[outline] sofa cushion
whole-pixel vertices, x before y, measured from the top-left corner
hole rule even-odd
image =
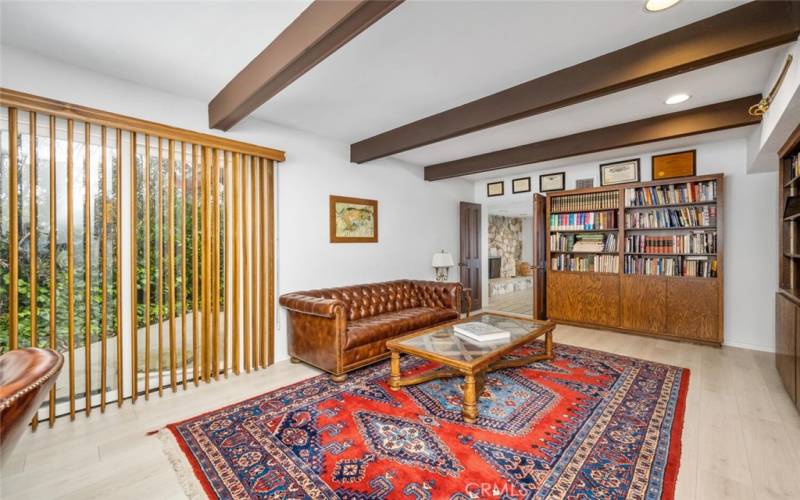
[[[391,338],[396,336],[458,318],[458,313],[453,309],[415,307],[398,311],[376,315],[349,322],[345,336],[345,349],[350,349],[370,343],[378,340]]]

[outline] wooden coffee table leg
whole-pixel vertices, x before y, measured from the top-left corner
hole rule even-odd
[[[546,332],[545,339],[545,353],[547,357],[547,360],[554,360],[553,345],[553,330]]]
[[[399,382],[400,378],[400,352],[391,351],[390,377],[389,384],[391,390],[398,391],[400,388]]]
[[[465,422],[470,423],[475,423],[478,415],[477,402],[476,381],[476,377],[470,374],[465,376],[464,389],[464,400],[462,414]]]

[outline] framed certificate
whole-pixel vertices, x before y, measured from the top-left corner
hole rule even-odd
[[[525,177],[512,180],[512,194],[530,192],[531,190],[531,177]]]
[[[656,155],[652,157],[652,179],[656,180],[692,176],[696,175],[696,150],[685,151],[660,155]]]
[[[565,189],[565,172],[560,173],[544,174],[539,176],[539,192],[544,192],[561,191]]]
[[[600,171],[600,185],[605,186],[630,183],[640,181],[640,159],[633,159],[603,164],[599,165]]]
[[[502,181],[487,183],[487,197],[504,196],[504,182]]]

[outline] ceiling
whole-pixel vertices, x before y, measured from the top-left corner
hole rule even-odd
[[[259,108],[255,117],[351,143],[390,129],[718,13],[745,2],[689,0],[658,14],[644,12],[641,1],[531,1],[527,2],[449,1],[440,2],[408,0]],[[4,0],[0,4],[0,41],[95,71],[207,102],[311,3],[307,1],[230,2],[19,2]],[[724,63],[396,155],[409,163],[425,165],[762,92],[779,48]],[[680,106],[667,106],[662,103],[668,95],[687,91],[693,98]]]

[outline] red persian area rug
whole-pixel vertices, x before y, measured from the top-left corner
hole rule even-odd
[[[555,360],[489,373],[479,403],[480,416],[475,424],[465,424],[461,418],[462,378],[435,380],[395,392],[388,389],[388,363],[382,363],[351,373],[346,382],[338,385],[323,375],[168,426],[162,433],[173,462],[187,489],[212,498],[468,499],[473,498],[673,498],[681,451],[680,441],[689,377],[689,370],[561,344],[555,346]],[[430,369],[430,364],[404,357],[404,374]],[[516,350],[512,357],[528,355],[538,344]]]

